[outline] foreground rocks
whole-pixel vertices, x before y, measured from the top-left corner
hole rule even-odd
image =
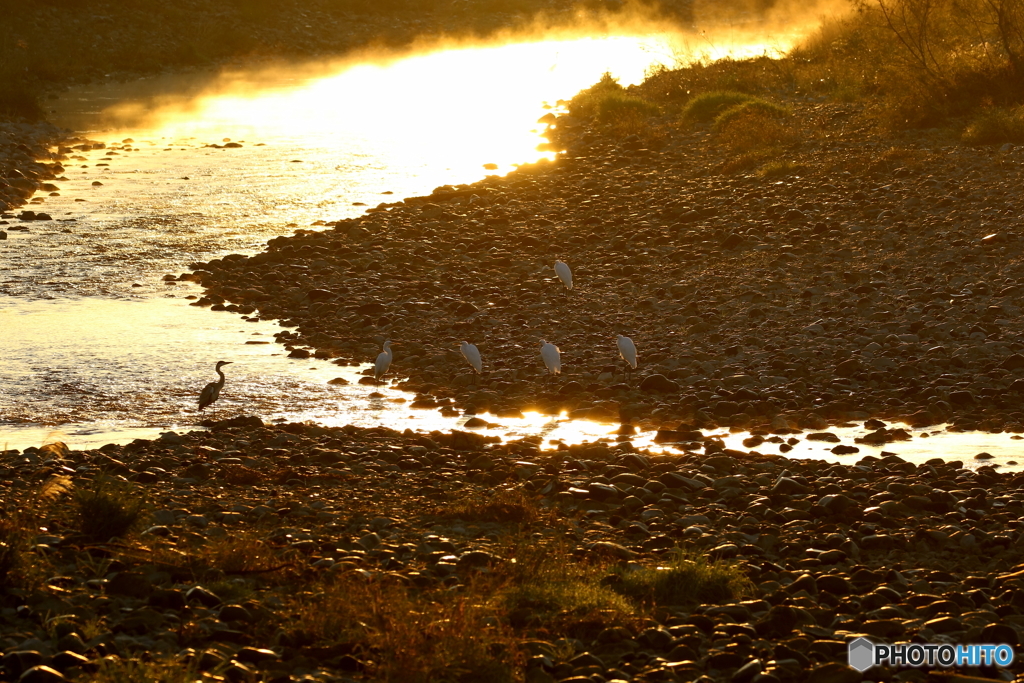
[[[171,666],[188,665],[235,681],[378,680],[389,662],[387,650],[369,650],[357,623],[339,624],[337,633],[318,632],[304,599],[345,586],[352,602],[363,586],[404,586],[401,595],[451,596],[486,602],[487,621],[461,639],[501,637],[517,656],[490,655],[506,672],[498,680],[559,681],[682,681],[686,680],[855,681],[861,677],[845,666],[847,640],[863,635],[877,641],[1018,643],[1024,638],[1023,477],[939,461],[915,467],[895,456],[865,458],[853,466],[765,457],[738,451],[705,456],[659,456],[635,452],[630,445],[583,444],[541,458],[531,441],[492,446],[459,434],[423,434],[291,424],[270,427],[253,418],[236,418],[197,432],[73,453],[60,444],[2,455],[0,475],[5,491],[4,543],[12,543],[10,520],[36,519],[20,547],[21,562],[0,587],[0,643],[7,680],[86,680],[97,669],[111,673],[142,657]],[[498,599],[528,579],[508,573],[512,560],[545,548],[571,565],[605,567],[609,579],[667,562],[676,548],[736,566],[750,583],[734,597],[686,605],[660,604],[625,615],[614,611],[549,617],[538,602],[510,611]],[[85,539],[69,496],[97,484],[126,486],[145,505],[140,523],[122,539]],[[868,680],[925,680],[923,671],[872,669]],[[487,516],[466,502],[496,500],[518,500]],[[52,494],[52,475],[61,477],[69,492]],[[966,673],[1000,677],[999,671],[974,669]]]

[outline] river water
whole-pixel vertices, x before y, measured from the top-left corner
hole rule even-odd
[[[79,449],[193,428],[203,416],[194,409],[199,389],[212,379],[216,360],[232,360],[222,397],[207,413],[214,418],[253,413],[268,421],[314,420],[322,424],[457,429],[467,420],[406,408],[409,396],[386,387],[378,399],[358,381],[364,368],[340,368],[325,361],[289,359],[273,339],[278,323],[188,306],[201,292],[185,282],[165,283],[163,276],[187,271],[188,264],[232,253],[258,253],[268,238],[362,213],[365,208],[406,196],[428,194],[437,186],[472,182],[541,157],[538,118],[609,71],[624,84],[639,82],[652,64],[672,65],[687,48],[679,35],[606,36],[443,49],[370,60],[280,66],[242,73],[195,74],[76,89],[56,102],[53,120],[101,143],[103,148],[74,150],[55,194],[38,197],[29,208],[50,213],[55,221],[20,223],[0,245],[0,285],[4,362],[0,367],[0,447],[20,448],[60,439]],[[939,431],[885,448],[917,462],[938,456],[1017,470],[1017,440],[1006,434],[952,434]],[[615,426],[529,414],[525,419],[496,419],[482,432],[508,439],[541,435],[545,446],[615,438]],[[833,456],[829,444],[800,440],[788,454],[850,462],[883,449],[862,447],[860,455]],[[772,45],[751,40],[736,47],[738,55],[763,52]],[[868,430],[852,427],[833,429],[847,443]],[[654,432],[642,430],[630,440],[639,447],[650,447]],[[725,446],[741,448],[742,434],[722,434]],[[763,444],[758,450],[777,452],[778,444]],[[994,459],[973,460],[983,450]]]

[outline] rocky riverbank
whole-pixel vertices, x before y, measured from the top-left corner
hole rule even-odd
[[[1019,315],[1024,293],[1019,191],[1024,147],[965,147],[937,130],[891,137],[873,133],[856,106],[811,100],[792,100],[794,138],[786,155],[793,170],[776,176],[729,171],[736,158],[707,127],[680,125],[670,116],[629,137],[612,135],[597,123],[565,116],[554,121],[551,136],[562,153],[557,160],[522,167],[516,173],[372,208],[365,216],[271,240],[264,254],[228,255],[180,276],[206,286],[205,304],[282,320],[296,329],[278,335],[290,353],[346,364],[372,362],[385,338],[398,341],[392,372],[417,396],[415,405],[513,414],[531,408],[602,419],[641,419],[672,430],[709,426],[822,428],[827,424],[876,416],[922,426],[949,422],[962,429],[1024,431],[1024,322]],[[632,337],[640,352],[640,370],[625,384],[614,338],[618,332]],[[548,377],[539,355],[540,339],[554,342],[562,351],[562,376]],[[478,381],[457,350],[461,339],[478,345],[485,373]],[[551,268],[557,258],[573,267],[575,287],[568,293]]]
[[[845,664],[848,640],[858,636],[884,641],[1019,643],[1024,633],[1021,476],[936,461],[916,467],[895,456],[869,457],[852,466],[723,452],[707,455],[652,456],[629,446],[578,445],[542,458],[531,440],[494,446],[466,433],[419,435],[388,430],[263,424],[256,418],[236,418],[196,432],[79,453],[58,445],[4,452],[0,467],[5,494],[0,541],[2,666],[8,681],[201,679],[240,681],[478,680],[499,681],[861,681]],[[866,680],[924,681],[922,670],[872,669]],[[115,531],[116,511],[132,511],[143,501],[139,518]],[[991,667],[961,672],[1012,680]],[[657,566],[668,567],[676,583],[659,584]],[[672,561],[678,547],[689,560]]]

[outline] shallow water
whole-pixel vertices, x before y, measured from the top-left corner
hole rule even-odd
[[[429,192],[439,185],[471,182],[543,156],[537,118],[609,70],[625,83],[638,82],[652,63],[672,63],[680,48],[677,37],[658,35],[574,39],[444,51],[374,62],[303,65],[243,74],[178,77],[79,89],[58,101],[57,120],[105,143],[107,148],[73,152],[55,196],[43,196],[27,208],[50,213],[56,221],[22,223],[0,247],[0,289],[5,361],[0,367],[0,446],[22,448],[58,438],[77,449],[156,436],[161,430],[193,428],[203,416],[194,409],[199,389],[213,379],[216,360],[232,360],[222,398],[206,413],[215,418],[254,413],[266,420],[315,420],[324,424],[423,429],[457,429],[467,420],[407,408],[408,395],[385,388],[383,398],[371,398],[372,387],[357,384],[362,368],[341,368],[324,361],[289,359],[272,338],[279,325],[187,306],[199,289],[185,283],[166,284],[161,276],[186,271],[188,264],[232,252],[255,253],[271,237],[302,227],[361,214],[366,206]],[[828,451],[835,445],[800,440],[787,455],[849,462],[885,450],[919,462],[938,456],[1014,469],[1018,443],[1006,434],[940,434],[837,458]],[[531,414],[519,420],[482,416],[494,426],[480,431],[509,439],[539,435],[548,450],[562,443],[616,439],[615,426]],[[653,431],[643,431],[629,438],[638,447],[652,447]],[[833,429],[848,444],[865,429]],[[739,448],[744,434],[722,434],[725,446]],[[996,456],[987,462],[971,460],[981,450]],[[763,444],[759,452],[778,452],[778,444]],[[762,52],[765,44],[748,43],[746,51]],[[327,384],[340,377],[349,385]]]

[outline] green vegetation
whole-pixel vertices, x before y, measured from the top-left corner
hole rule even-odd
[[[816,32],[779,60],[767,56],[741,60],[700,61],[677,69],[661,69],[631,93],[666,108],[680,108],[682,122],[710,123],[729,109],[756,100],[776,102],[809,97],[861,105],[865,121],[884,131],[920,127],[968,128],[963,139],[975,145],[1020,140],[1019,108],[1024,102],[1024,13],[1018,0],[857,0],[857,11],[825,22]],[[725,117],[743,117],[738,109]],[[724,119],[715,128],[726,128]]]
[[[311,568],[306,550],[295,548],[278,532],[281,523],[270,519],[220,535],[200,535],[181,529],[176,536],[135,537],[129,533],[142,514],[139,488],[100,474],[88,489],[72,492],[70,479],[54,476],[20,498],[17,517],[0,516],[0,592],[38,590],[56,575],[55,561],[73,562],[82,581],[128,571],[152,581],[155,590],[200,584],[227,605],[252,616],[245,629],[255,642],[295,651],[373,680],[415,683],[510,683],[524,679],[529,652],[523,641],[541,641],[558,658],[572,657],[572,647],[559,644],[558,638],[592,638],[610,627],[628,638],[669,614],[686,612],[699,604],[716,604],[746,597],[749,586],[738,565],[707,561],[697,553],[671,555],[663,567],[628,563],[557,540],[574,525],[555,508],[546,509],[520,487],[505,488],[438,510],[405,515],[409,523],[437,529],[439,518],[457,519],[459,527],[485,525],[499,534],[469,562],[464,554],[450,572],[412,570],[419,563],[431,563],[420,548],[404,558],[410,572],[368,571],[339,547],[327,546],[340,565]],[[89,681],[191,681],[202,677],[244,680],[230,660],[202,656],[203,649],[217,649],[210,639],[207,612],[185,610],[175,626],[177,641],[197,654],[180,659],[124,655],[101,660]],[[90,616],[62,615],[46,621],[47,638],[58,638],[72,630],[88,640],[117,630],[117,616],[97,611]],[[394,510],[356,502],[351,509],[355,527],[383,513],[391,515],[409,502],[405,498],[393,500]],[[40,530],[69,538],[61,551],[30,552],[31,538]],[[79,541],[102,541],[119,536],[122,540],[99,549]],[[65,452],[62,444],[54,444],[51,453]]]

